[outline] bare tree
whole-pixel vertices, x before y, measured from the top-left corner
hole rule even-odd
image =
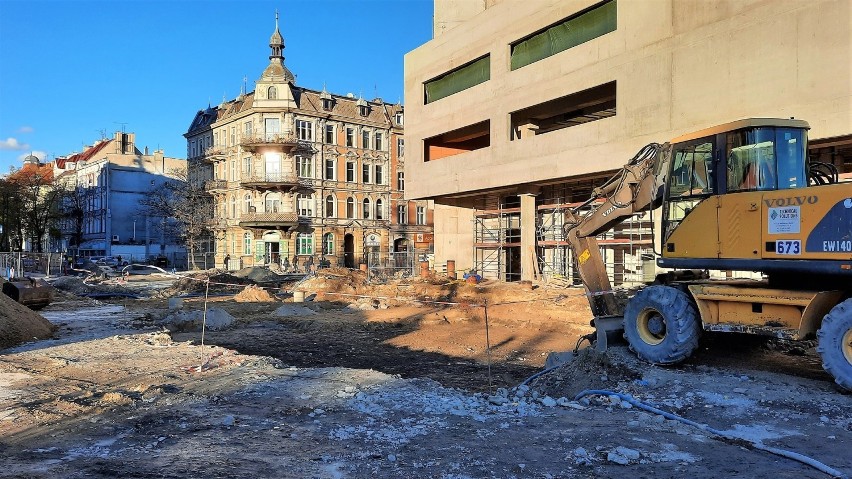
[[[160,223],[167,228],[174,226],[177,230],[174,235],[182,239],[187,248],[191,268],[196,269],[195,255],[201,244],[210,236],[210,221],[213,216],[213,201],[209,194],[205,192],[201,184],[196,182],[187,181],[186,172],[172,172],[171,176],[175,179],[168,180],[163,187],[151,192],[141,203],[142,207],[149,216],[174,220],[170,223],[166,221]]]
[[[56,231],[55,227],[59,214],[58,204],[61,188],[53,183],[53,173],[51,165],[25,165],[25,167],[10,175],[9,181],[19,187],[22,201],[23,212],[22,216],[25,233],[30,239],[34,251],[43,252],[43,241],[49,231]]]
[[[24,236],[23,205],[23,196],[21,186],[5,178],[0,178],[0,226],[2,226],[2,230],[0,230],[0,251],[9,251],[22,249]]]

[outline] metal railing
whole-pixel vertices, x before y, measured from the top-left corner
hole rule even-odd
[[[204,183],[204,187],[205,191],[223,190],[227,188],[227,180],[209,180]]]

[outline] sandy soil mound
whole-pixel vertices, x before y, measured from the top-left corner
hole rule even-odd
[[[267,302],[276,301],[276,298],[265,289],[254,285],[248,285],[241,292],[234,296],[234,300],[237,302]]]
[[[592,347],[579,350],[574,358],[556,369],[537,378],[530,382],[530,387],[543,395],[572,398],[579,392],[589,389],[615,389],[619,382],[630,381],[641,378],[641,368],[636,359],[631,358],[617,349],[611,349],[604,353],[597,352]]]
[[[4,294],[0,294],[0,349],[11,347],[35,339],[46,339],[51,337],[57,328],[40,315],[13,300]]]

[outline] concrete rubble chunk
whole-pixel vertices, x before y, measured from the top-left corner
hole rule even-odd
[[[621,465],[629,465],[631,460],[635,461],[638,460],[641,456],[640,452],[632,449],[621,446],[619,446],[608,452],[607,457],[608,461]]]
[[[207,308],[206,318],[203,310],[187,310],[177,311],[168,315],[161,321],[164,326],[173,331],[200,331],[204,322],[205,328],[213,331],[226,329],[234,323],[235,318],[223,309],[214,307]]]

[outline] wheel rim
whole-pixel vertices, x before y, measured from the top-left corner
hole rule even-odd
[[[638,333],[641,340],[650,345],[657,345],[663,342],[667,334],[665,321],[663,317],[658,311],[651,309],[646,309],[641,312],[638,318],[637,325]]]
[[[846,332],[842,338],[842,350],[845,357],[848,363],[852,364],[852,328]]]

